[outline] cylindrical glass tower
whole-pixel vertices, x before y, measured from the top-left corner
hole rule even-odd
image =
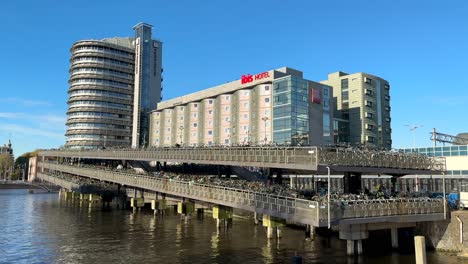
[[[77,41],[71,49],[68,110],[67,115],[67,129],[66,134],[67,138],[66,147],[98,148],[116,146],[128,147],[131,143],[134,85],[134,67],[135,61],[134,42],[132,38],[111,38],[113,39]]]

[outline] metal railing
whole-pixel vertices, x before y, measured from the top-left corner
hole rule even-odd
[[[316,226],[326,226],[328,215],[328,204],[323,201],[314,201],[289,197],[280,196],[240,189],[175,180],[144,175],[125,173],[102,169],[88,168],[42,162],[37,165],[43,168],[120,184],[125,186],[134,187],[196,200],[229,206],[253,212],[259,212],[264,213],[298,223],[309,224]],[[402,198],[398,199],[364,200],[342,201],[333,200],[331,206],[331,218],[333,222],[345,219],[399,216],[420,215],[443,213],[443,199],[417,198]]]
[[[317,170],[317,147],[192,147],[182,147],[180,148],[161,148],[136,150],[136,149],[96,150],[57,150],[41,151],[39,155],[44,156],[77,157],[88,158],[111,159],[144,160],[150,161],[154,160],[193,163],[200,163],[220,165],[250,166],[255,167],[273,167],[308,170]]]
[[[384,173],[385,169],[404,170],[408,175],[413,170],[440,173],[445,171],[445,157],[430,157],[422,155],[398,153],[394,152],[331,148],[302,147],[261,146],[255,147],[239,146],[209,147],[152,148],[142,149],[116,149],[94,150],[45,150],[40,152],[39,156],[75,157],[105,159],[118,159],[154,161],[154,160],[174,162],[197,163],[220,165],[249,166],[258,167],[271,167],[302,170],[317,171],[319,166],[329,166],[353,168],[372,168],[379,172]]]

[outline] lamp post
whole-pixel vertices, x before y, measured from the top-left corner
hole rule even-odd
[[[266,146],[267,142],[267,121],[270,119],[266,116],[261,119],[264,121],[264,139],[265,143],[264,143]]]

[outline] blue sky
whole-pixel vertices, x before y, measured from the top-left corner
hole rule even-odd
[[[363,71],[387,79],[391,85],[392,122],[394,147],[411,147],[414,139],[406,124],[421,124],[416,133],[418,146],[430,145],[429,133],[433,127],[444,133],[455,134],[468,131],[466,103],[468,99],[468,79],[466,74],[468,58],[468,1],[400,1],[396,0],[340,1],[211,1],[155,1],[105,1],[18,0],[3,1],[0,7],[0,144],[6,143],[11,134],[16,155],[39,148],[57,147],[64,144],[70,48],[74,42],[83,39],[98,39],[117,36],[133,36],[132,26],[141,21],[154,25],[153,36],[163,41],[164,100],[234,80],[246,73],[256,73],[285,66],[302,70],[306,78],[319,81],[327,78],[327,74],[339,70],[350,73]]]

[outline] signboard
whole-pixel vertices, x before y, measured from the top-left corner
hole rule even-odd
[[[259,80],[263,79],[268,78],[270,77],[269,72],[264,72],[259,74],[253,75],[249,74],[245,75],[242,75],[241,80],[241,84],[244,84]]]

